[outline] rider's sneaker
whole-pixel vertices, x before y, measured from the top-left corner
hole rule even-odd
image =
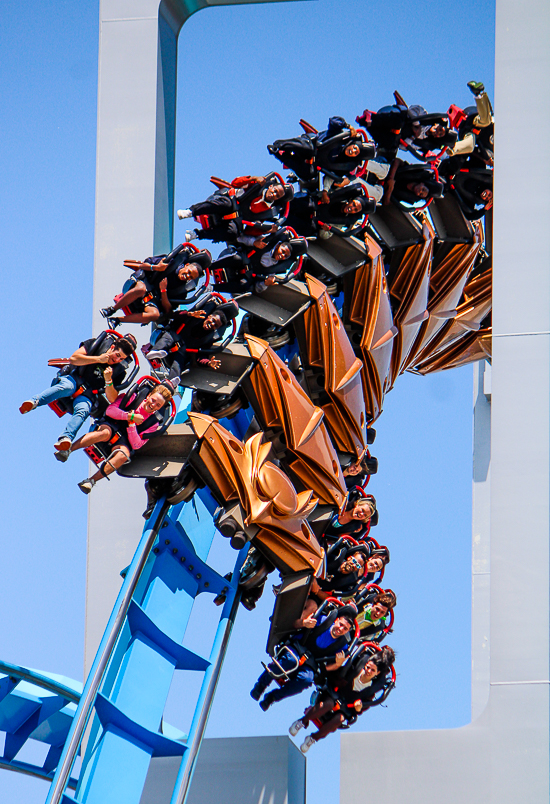
[[[299,731],[305,726],[300,718],[292,723],[289,729],[289,732],[291,736],[296,736]]]
[[[484,93],[485,89],[484,84],[480,82],[471,81],[466,84],[470,90],[475,97],[479,97],[480,95]]]
[[[105,318],[109,318],[113,316],[116,311],[115,312],[114,306],[110,306],[105,308],[100,309],[100,314]]]
[[[78,486],[83,493],[89,494],[97,482],[92,478],[88,478],[78,483]]]
[[[27,400],[23,402],[19,409],[21,414],[25,414],[33,410],[38,406],[38,402],[32,398],[31,400]]]
[[[59,451],[69,451],[72,445],[72,441],[69,437],[65,436],[61,436],[54,445],[54,448]]]
[[[161,359],[167,356],[167,352],[164,350],[150,350],[147,354],[146,356],[148,360],[157,359]]]
[[[71,453],[70,450],[60,450],[56,452],[55,451],[54,456],[58,461],[62,462],[66,462],[70,456]]]
[[[177,210],[177,215],[178,219],[182,220],[184,219],[193,217],[193,212],[189,209],[179,209],[181,210]]]
[[[185,236],[185,240],[186,242],[190,242],[198,238],[198,234],[196,230],[187,230]]]
[[[312,736],[308,735],[300,747],[300,751],[304,754],[306,754],[312,745],[316,742]]]

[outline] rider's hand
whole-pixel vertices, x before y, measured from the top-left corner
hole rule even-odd
[[[167,287],[168,281],[167,277],[164,277],[159,284],[159,288],[161,292],[164,291],[166,291]]]
[[[344,663],[346,656],[344,651],[339,651],[341,652],[338,652],[335,658],[335,662],[338,667],[339,667]]]
[[[267,286],[271,286],[277,284],[277,277],[272,275],[267,277],[264,281]]]
[[[132,412],[128,413],[128,421],[132,424],[138,425],[143,423],[144,419],[143,415],[136,413],[133,414],[133,419],[131,422],[129,418]]]
[[[354,703],[354,708],[357,713],[361,712],[363,708],[363,705],[361,700],[356,700]]]
[[[113,368],[109,365],[104,371],[103,373],[104,379],[107,383],[112,381]]]
[[[97,356],[95,362],[99,363],[100,364],[108,364],[109,359],[110,355],[110,351],[107,352]]]
[[[211,368],[215,370],[219,369],[221,366],[221,361],[213,356],[209,359],[208,363]]]

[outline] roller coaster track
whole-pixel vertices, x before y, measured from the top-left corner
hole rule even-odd
[[[224,380],[212,394],[211,374],[197,366],[181,379],[186,389],[178,417],[165,434],[151,440],[121,473],[170,483],[170,495],[157,501],[125,578],[82,694],[61,682],[7,664],[0,667],[0,726],[7,734],[1,765],[53,781],[45,804],[138,804],[152,757],[182,757],[170,804],[184,803],[241,595],[239,579],[243,563],[254,553],[259,569],[275,567],[289,584],[300,593],[288,598],[287,622],[300,612],[314,573],[320,570],[323,554],[317,540],[329,516],[342,505],[346,492],[340,468],[341,455],[361,456],[367,445],[367,428],[381,413],[384,397],[400,373],[411,368],[421,372],[472,361],[487,353],[479,344],[489,331],[480,325],[490,313],[490,278],[487,296],[487,257],[480,258],[483,232],[478,224],[461,243],[445,241],[436,228],[437,217],[403,215],[414,232],[413,242],[390,249],[381,236],[314,249],[306,282],[292,282],[249,302],[255,316],[268,322],[277,315],[290,337],[270,342],[241,331],[241,338],[220,355]],[[163,724],[163,714],[174,673],[183,670],[203,674],[189,735],[175,733]],[[204,656],[185,646],[187,626],[198,594],[212,595],[224,601],[210,652]],[[208,557],[215,538],[224,532],[224,522],[240,528],[248,541],[225,578],[208,564]],[[28,738],[42,740],[51,746],[43,766],[24,764],[15,757]],[[288,628],[280,601],[268,643]],[[29,701],[22,686],[27,681],[45,690]],[[396,220],[377,222],[388,241]],[[390,261],[389,286],[382,259]],[[81,757],[80,773],[74,771],[77,757]]]

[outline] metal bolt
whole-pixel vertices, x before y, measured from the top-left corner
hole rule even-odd
[[[160,553],[159,552],[159,548],[157,547],[153,549],[153,552],[156,554]]]
[[[178,553],[178,549],[177,548],[173,548],[172,551],[173,554],[177,554]]]
[[[206,588],[210,587],[209,586],[209,582],[205,581],[204,586]]]
[[[200,579],[202,577],[200,573],[197,573],[196,576],[197,579]]]
[[[166,522],[163,522],[162,527],[163,528],[164,528],[168,527],[168,521],[164,521]]]
[[[194,568],[193,565],[189,565],[188,567],[189,571],[193,571]]]
[[[165,542],[166,545],[169,545],[170,544],[170,540],[168,539],[166,539]]]
[[[182,556],[180,559],[180,560],[183,564],[186,560],[185,556]]]

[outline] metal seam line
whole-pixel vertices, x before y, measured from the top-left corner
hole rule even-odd
[[[550,680],[531,680],[529,681],[498,681],[490,682],[490,686],[501,685],[512,685],[535,684],[550,684]]]
[[[539,331],[537,332],[530,332],[508,333],[504,333],[496,334],[496,333],[492,335],[493,338],[502,337],[526,336],[543,335],[550,335],[550,331]]]

